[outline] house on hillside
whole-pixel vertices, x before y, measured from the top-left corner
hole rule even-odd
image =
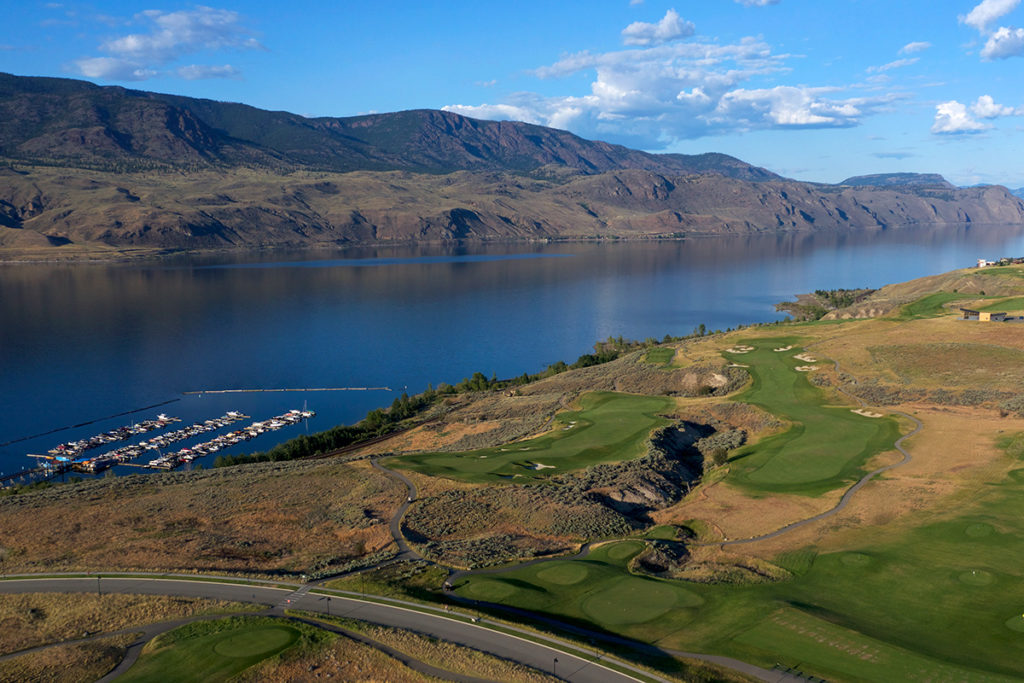
[[[997,322],[1002,322],[1006,320],[1006,312],[990,312],[961,308],[962,316],[961,320]]]

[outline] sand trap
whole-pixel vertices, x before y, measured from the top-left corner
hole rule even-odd
[[[740,364],[736,363],[731,363],[728,367],[746,368],[751,367],[748,365]]]
[[[814,365],[804,365],[802,366],[798,366],[793,369],[799,372],[809,372],[818,368]]]
[[[791,345],[789,346],[788,346],[772,349],[776,352],[784,352],[792,349],[794,347]]]
[[[532,465],[532,469],[537,470],[550,469],[554,469],[556,466],[547,465],[540,463],[535,463]]]
[[[743,345],[736,345],[725,350],[727,353],[742,354],[748,353],[756,349],[755,347]]]
[[[852,409],[851,412],[867,417],[872,418],[881,418],[885,416],[880,413],[876,413],[863,408],[858,409]]]
[[[810,363],[816,362],[818,360],[813,356],[806,353],[802,353],[793,356],[795,359]]]

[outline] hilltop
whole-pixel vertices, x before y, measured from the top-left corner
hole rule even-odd
[[[872,176],[834,185],[798,182],[723,154],[653,154],[579,137],[564,131],[518,122],[481,121],[442,111],[419,110],[341,118],[310,118],[243,105],[97,85],[82,81],[0,75],[0,259],[30,256],[45,258],[110,257],[180,250],[434,242],[453,240],[520,240],[678,238],[693,235],[758,232],[884,229],[924,225],[1021,223],[1024,219],[1024,202],[999,185],[959,189],[929,176]]]

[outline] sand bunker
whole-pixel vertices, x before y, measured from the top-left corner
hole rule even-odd
[[[804,365],[802,366],[798,366],[793,369],[799,372],[809,372],[818,368],[814,365]]]
[[[793,356],[795,359],[806,362],[810,363],[817,362],[817,359],[813,356],[807,353],[802,353]]]
[[[867,417],[872,418],[881,418],[885,416],[880,413],[876,413],[863,408],[853,409],[852,408],[851,412]]]
[[[547,465],[540,463],[535,463],[531,465],[531,469],[536,470],[550,469],[554,469],[556,466]]]
[[[776,352],[784,352],[792,349],[794,347],[791,345],[779,348],[772,349]]]
[[[756,349],[755,347],[743,345],[737,345],[726,349],[726,353],[743,354],[748,353]]]
[[[746,368],[751,367],[748,365],[740,364],[736,363],[731,363],[728,367]]]

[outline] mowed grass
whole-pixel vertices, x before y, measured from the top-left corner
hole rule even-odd
[[[388,460],[389,466],[408,469],[426,474],[473,482],[526,482],[600,463],[628,460],[644,454],[646,441],[653,429],[669,424],[669,419],[657,415],[674,407],[672,399],[665,397],[643,396],[610,392],[592,392],[579,397],[580,410],[562,413],[555,418],[553,431],[540,437],[503,446],[458,453],[431,453],[396,457]]]
[[[661,365],[669,365],[672,361],[676,353],[676,349],[669,347],[657,347],[649,349],[645,356],[644,360],[649,363]]]
[[[920,527],[877,527],[868,543],[821,555],[810,548],[788,552],[777,561],[794,572],[791,579],[773,583],[738,585],[689,583],[658,580],[629,573],[628,562],[641,548],[638,539],[605,545],[583,560],[555,560],[503,573],[467,578],[456,589],[464,597],[524,607],[667,648],[723,654],[771,668],[776,662],[834,681],[1007,681],[1024,679],[1024,578],[1019,539],[1024,532],[1024,462],[1018,446],[1024,436],[1016,435],[1003,441],[1020,463],[1003,480],[991,483],[955,514],[943,518],[922,514]]]
[[[724,353],[727,358],[748,366],[754,383],[735,400],[755,405],[793,424],[787,431],[741,449],[731,458],[730,481],[750,490],[799,493],[815,495],[834,489],[862,475],[864,463],[874,455],[891,449],[899,434],[898,423],[892,418],[870,418],[851,412],[852,406],[827,406],[823,392],[808,381],[808,373],[795,371],[795,367],[824,364],[820,358],[813,364],[793,357],[801,353],[800,340],[793,338],[773,338],[743,342],[756,350],[744,354]],[[794,347],[779,353],[774,348]]]
[[[970,297],[963,294],[947,292],[935,292],[903,306],[899,315],[899,319],[906,320],[935,317],[951,312],[945,305],[958,300],[965,300],[978,297]]]
[[[270,618],[239,617],[223,620],[198,622],[181,627],[159,637],[147,645],[139,659],[119,680],[127,682],[182,683],[197,681],[215,682],[227,680],[256,664],[280,653],[295,645],[302,636],[300,627]]]
[[[1024,297],[1010,297],[1012,298],[1002,299],[993,304],[980,309],[981,311],[994,312],[1011,312],[1015,313],[1024,311]]]

